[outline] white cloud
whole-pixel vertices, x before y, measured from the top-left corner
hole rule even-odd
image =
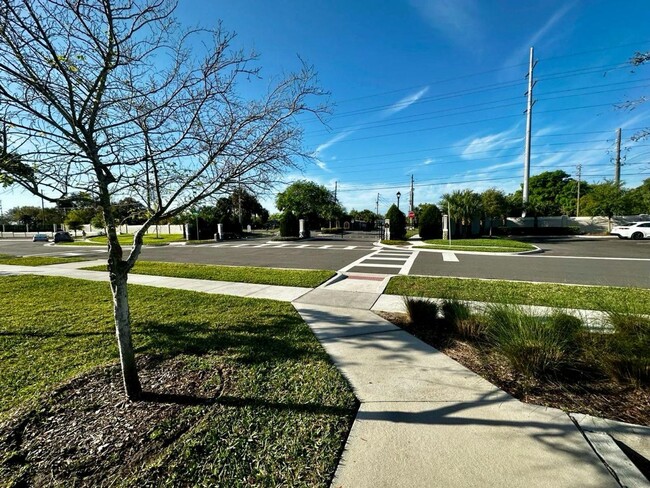
[[[320,169],[324,171],[330,172],[332,171],[328,168],[326,163],[318,159],[315,159],[315,163]]]
[[[434,159],[430,158],[426,158],[421,164],[425,166],[428,165],[434,162]]]
[[[563,18],[573,6],[575,2],[572,2],[564,5],[553,14],[531,37],[504,62],[504,66],[509,66],[517,64],[528,57],[529,48],[535,46],[543,37],[550,37],[546,35],[563,19]],[[553,36],[553,40],[557,40],[557,36]],[[524,57],[524,53],[526,53],[525,58]]]
[[[491,172],[502,169],[520,166],[524,167],[523,166],[523,160],[524,156],[522,155],[518,161],[513,161],[506,163],[502,163],[493,165],[479,169],[483,172]]]
[[[396,102],[388,108],[383,111],[379,116],[375,116],[374,118],[384,119],[407,108],[417,101],[428,91],[429,87],[427,86],[407,96]],[[335,135],[325,142],[317,146],[311,155],[315,158],[322,156],[322,153],[334,145],[340,142],[361,129],[361,125],[357,125],[341,132]],[[323,169],[325,164],[319,159],[316,164]],[[328,158],[333,161],[337,159],[335,155]]]
[[[537,130],[535,130],[533,134],[533,138],[537,137],[541,137],[553,134],[564,131],[564,128],[559,126],[547,126]]]
[[[427,86],[414,93],[403,98],[384,111],[382,114],[383,117],[389,116],[401,111],[407,108],[421,98],[430,88]]]
[[[497,149],[507,149],[521,143],[522,138],[512,138],[511,136],[517,128],[515,127],[498,133],[480,137],[476,137],[470,140],[465,148],[461,153],[461,157],[468,159],[475,158],[477,153],[481,153]]]
[[[313,153],[313,157],[318,155],[325,150],[338,142],[339,142],[358,130],[358,129],[354,128],[349,130],[344,131],[334,136],[324,143],[318,146]]]
[[[411,4],[429,24],[443,35],[455,43],[468,48],[476,49],[476,43],[482,39],[484,30],[480,18],[479,3],[475,0],[410,0]]]

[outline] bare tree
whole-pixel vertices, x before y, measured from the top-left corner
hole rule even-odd
[[[313,69],[302,64],[301,69],[264,90],[264,94],[251,101],[237,94],[237,80],[249,81],[250,91],[259,88],[258,68],[254,67],[256,56],[230,47],[234,36],[221,28],[182,30],[173,17],[176,3],[167,0],[0,0],[0,123],[3,127],[0,176],[51,202],[73,191],[90,191],[100,203],[108,235],[108,269],[114,305],[114,316],[125,390],[128,397],[135,400],[142,394],[132,345],[127,287],[127,278],[140,253],[144,234],[150,225],[189,209],[205,198],[231,191],[238,182],[248,188],[267,189],[287,167],[306,155],[301,149],[301,131],[295,116],[307,112],[318,115],[323,108],[310,106],[311,96],[323,94],[317,86]],[[135,236],[130,253],[126,256],[118,241],[112,202],[127,195],[138,196],[147,205],[150,217]]]

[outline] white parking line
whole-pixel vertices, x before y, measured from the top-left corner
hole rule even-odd
[[[443,261],[448,262],[459,262],[459,260],[456,255],[452,252],[443,252],[442,255]]]

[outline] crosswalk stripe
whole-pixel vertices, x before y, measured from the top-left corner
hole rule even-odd
[[[459,260],[455,254],[456,253],[450,252],[443,252],[442,255],[443,261],[448,262],[459,262]]]

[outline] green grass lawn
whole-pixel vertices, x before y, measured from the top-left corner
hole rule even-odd
[[[134,345],[138,354],[166,358],[181,357],[196,370],[208,372],[218,368],[229,371],[223,398],[207,408],[191,410],[196,416],[184,434],[156,452],[153,459],[142,459],[135,470],[121,478],[103,480],[108,484],[131,486],[247,486],[327,486],[332,476],[356,409],[356,401],[347,383],[330,362],[327,355],[295,310],[285,303],[131,285],[129,289]],[[0,295],[3,305],[0,330],[0,420],[18,408],[38,404],[40,396],[57,385],[101,365],[114,364],[118,358],[113,324],[111,295],[107,284],[52,277],[0,277]],[[0,452],[0,471],[13,468],[4,462],[12,453]],[[28,470],[29,458],[20,462]],[[165,425],[152,432],[164,432]]]
[[[27,266],[40,266],[84,261],[88,260],[88,258],[78,257],[60,257],[38,256],[30,256],[24,257],[0,254],[0,264]]]
[[[391,279],[385,292],[393,295],[416,296],[435,298],[451,298],[486,302],[549,306],[553,307],[604,310],[620,310],[635,313],[650,314],[650,289],[633,288],[568,285],[545,283],[531,283],[511,281],[405,276],[398,276]]]
[[[160,234],[158,238],[154,233],[148,233],[143,238],[143,243],[146,245],[167,245],[173,242],[184,242],[185,240],[182,234]],[[133,245],[133,234],[120,234],[118,238],[120,245]],[[105,245],[107,244],[107,236],[97,236],[89,238],[86,242]],[[75,241],[72,245],[85,241]]]
[[[173,263],[146,261],[138,261],[130,273],[198,279],[287,286],[294,286],[314,288],[335,275],[335,271],[323,270],[301,270],[254,267],[244,267],[209,265],[185,263]],[[99,271],[106,271],[106,266],[95,266],[84,269]]]
[[[436,239],[422,241],[423,247],[437,249],[458,250],[462,250],[486,252],[519,252],[532,250],[536,248],[530,244],[509,239],[489,238],[480,238],[478,239],[452,239],[451,246],[448,240]]]

